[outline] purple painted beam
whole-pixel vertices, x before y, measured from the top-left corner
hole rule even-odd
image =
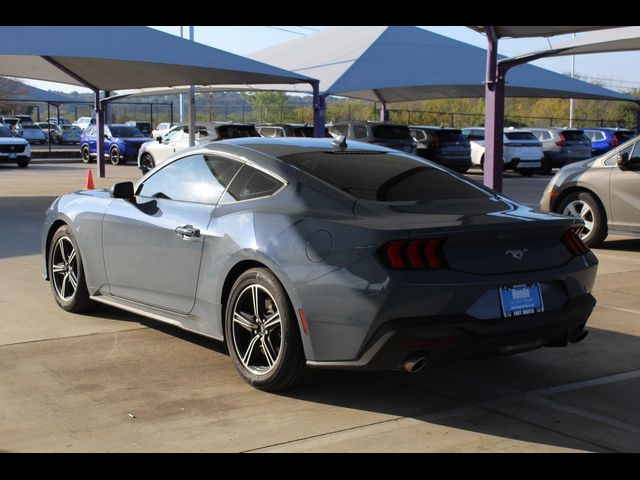
[[[326,103],[326,99],[325,95],[320,95],[319,88],[319,81],[311,82],[313,90],[313,107],[314,111],[313,115],[314,133],[314,137],[321,138],[325,136],[325,123]]]
[[[502,192],[503,150],[504,106],[504,78],[497,62],[498,39],[493,26],[486,26],[485,30],[488,41],[487,64],[487,71],[485,87],[485,141],[484,174],[483,180],[485,185],[499,192]]]

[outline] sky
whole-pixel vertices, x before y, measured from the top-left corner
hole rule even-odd
[[[330,26],[194,26],[194,41],[213,47],[241,55],[246,55],[252,52],[325,29]],[[580,55],[575,57],[575,75],[590,82],[599,81],[605,87],[618,90],[632,88],[640,88],[640,52],[621,52],[590,55]],[[545,49],[571,39],[572,35],[562,35],[549,38],[521,39],[500,39],[499,44],[499,53],[508,57],[539,50]],[[464,26],[421,26],[421,28],[482,48],[486,48],[486,37]],[[531,64],[560,73],[571,73],[572,57],[558,57],[539,60]],[[39,88],[58,90],[68,92],[75,91],[90,91],[78,87],[49,82],[29,81],[28,83]],[[151,27],[179,37],[181,27],[177,26],[153,26]],[[189,37],[189,27],[185,26],[182,31],[185,37]]]

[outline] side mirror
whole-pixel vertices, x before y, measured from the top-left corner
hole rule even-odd
[[[111,193],[111,197],[115,198],[130,199],[134,198],[134,193],[133,182],[123,182],[117,183],[113,185],[110,191]]]
[[[627,170],[634,171],[639,171],[640,169],[640,157],[632,157],[626,162],[626,166]]]
[[[162,143],[163,139],[163,137],[162,136],[158,136],[157,135],[156,140],[158,143]]]
[[[628,153],[621,153],[616,156],[616,161],[617,165],[620,170],[628,170],[628,164],[629,160],[628,159]]]

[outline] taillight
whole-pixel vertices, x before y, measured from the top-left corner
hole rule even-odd
[[[576,227],[570,229],[566,231],[562,238],[563,243],[567,248],[571,254],[578,256],[586,254],[590,251],[589,247],[581,240],[580,235],[582,228],[580,227]]]
[[[385,265],[390,268],[397,270],[412,269],[416,270],[435,269],[441,269],[446,267],[446,261],[442,249],[445,238],[439,238],[437,239],[413,240],[398,240],[392,241],[383,246],[378,252]]]
[[[441,144],[440,143],[437,136],[436,135],[432,135],[432,139],[429,141],[429,145],[433,148],[437,147]]]
[[[555,143],[557,144],[555,145],[562,146],[566,146],[567,143],[566,138],[563,134],[563,133],[560,132],[559,135],[561,139]]]
[[[619,145],[620,141],[619,143],[618,137],[617,139],[614,135],[613,140],[608,143],[611,147],[615,147]]]

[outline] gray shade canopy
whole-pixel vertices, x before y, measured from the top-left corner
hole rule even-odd
[[[4,90],[8,92],[2,100],[28,102],[26,101],[57,104],[66,103],[70,103],[74,101],[69,98],[56,93],[43,90],[17,81],[6,78],[0,78],[0,85],[4,87]]]
[[[333,28],[289,41],[251,54],[250,58],[319,79],[321,93],[338,95],[388,103],[439,98],[466,97],[483,97],[486,71],[486,50],[416,27],[381,26],[363,27],[346,26]],[[620,100],[633,100],[632,97],[534,66],[522,65],[511,70],[506,88],[506,95],[512,97],[570,98]],[[295,91],[310,93],[308,87],[301,85],[295,87]]]
[[[554,56],[615,52],[640,50],[640,27],[636,26],[631,26],[594,32],[580,36],[559,44],[551,49],[523,55],[515,58],[521,58],[542,53],[545,57]]]
[[[499,39],[508,37],[513,38],[542,37],[549,37],[557,35],[582,32],[608,28],[613,28],[608,26],[493,26],[494,30]],[[467,27],[480,33],[484,32],[486,27],[482,26],[469,26]]]
[[[147,27],[77,26],[0,27],[0,75],[65,83],[75,85],[92,86],[96,89],[107,90],[192,84],[233,83],[292,83],[310,81],[308,77],[289,72],[230,53],[186,40]]]

